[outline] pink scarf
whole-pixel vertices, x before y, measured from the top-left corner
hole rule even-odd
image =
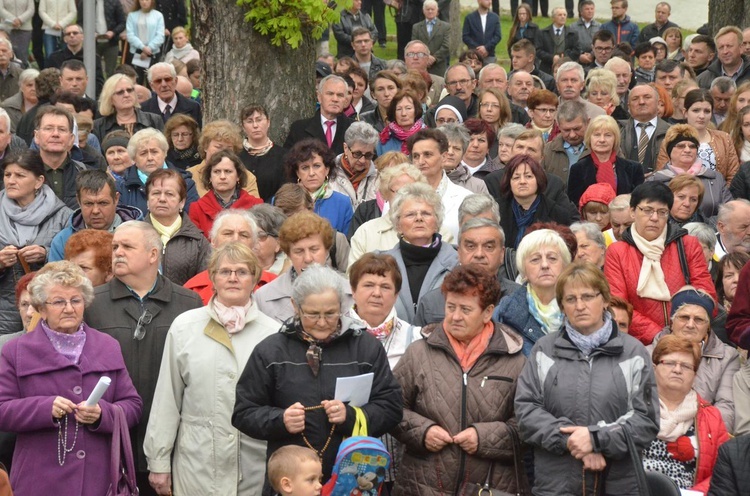
[[[407,130],[405,130],[400,126],[394,122],[390,122],[380,133],[380,140],[381,144],[385,144],[392,137],[402,142],[401,143],[401,152],[409,156],[409,152],[406,143],[408,138],[420,130],[425,127],[422,118],[420,118]]]
[[[246,321],[245,322],[246,315],[252,306],[252,300],[250,300],[243,306],[232,306],[228,307],[219,302],[215,297],[213,300],[213,307],[220,322],[230,334],[234,334],[240,331],[245,327]]]

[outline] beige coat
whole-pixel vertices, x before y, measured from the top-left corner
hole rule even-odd
[[[234,407],[236,385],[255,346],[267,337],[279,331],[278,323],[258,310],[254,304],[246,315],[247,323],[243,330],[230,336],[217,319],[210,305],[186,312],[175,318],[168,333],[144,445],[149,471],[156,473],[171,473],[175,496],[198,495],[205,496],[260,495],[265,475],[266,443],[243,435],[232,426],[231,418]]]
[[[738,155],[729,135],[725,132],[709,129],[708,131],[711,137],[710,144],[716,156],[716,170],[724,176],[727,184],[731,183],[733,178],[738,171],[740,164]],[[662,170],[670,159],[666,151],[666,139],[662,143],[657,160],[655,170]]]

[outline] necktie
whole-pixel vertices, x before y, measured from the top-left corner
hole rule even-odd
[[[432,22],[427,22],[427,29],[428,37],[430,37],[432,36],[433,24]]]
[[[637,124],[640,129],[640,134],[638,142],[638,160],[642,165],[644,160],[647,147],[649,143],[649,138],[647,132],[647,128],[651,125],[649,121],[644,123],[639,123]]]
[[[168,104],[167,104],[164,110],[163,115],[163,119],[165,123],[172,115],[172,110],[170,105]]]
[[[561,29],[556,27],[555,32],[556,37],[560,37],[561,35]]]
[[[336,122],[332,120],[329,120],[325,121],[326,128],[325,133],[326,141],[329,148],[331,147],[333,139],[332,127],[335,123]]]

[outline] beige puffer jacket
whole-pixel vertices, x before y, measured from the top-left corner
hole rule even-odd
[[[441,324],[433,324],[422,329],[424,338],[411,344],[393,371],[403,390],[404,408],[403,420],[392,433],[405,447],[394,490],[394,496],[408,495],[432,496],[455,493],[457,486],[464,482],[484,483],[491,464],[494,463],[492,487],[513,493],[517,491],[511,438],[508,432],[508,423],[515,426],[514,401],[517,379],[526,361],[522,352],[522,338],[506,325],[495,323],[495,331],[486,350],[467,373],[463,372]],[[475,455],[469,455],[457,445],[448,445],[440,453],[432,453],[425,448],[424,441],[427,430],[434,425],[439,425],[454,435],[469,427],[474,427],[478,432],[479,446]]]

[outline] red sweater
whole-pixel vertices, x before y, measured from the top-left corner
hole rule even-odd
[[[730,438],[719,410],[698,396],[699,404],[695,422],[699,448],[695,484],[690,490],[700,491],[705,495],[709,489],[714,466],[717,460],[719,447]]]
[[[210,239],[210,232],[215,218],[223,209],[211,190],[196,202],[190,205],[189,216],[195,225],[203,232],[207,239]],[[255,205],[263,203],[261,199],[251,195],[244,190],[240,190],[239,197],[229,209],[248,209]]]

